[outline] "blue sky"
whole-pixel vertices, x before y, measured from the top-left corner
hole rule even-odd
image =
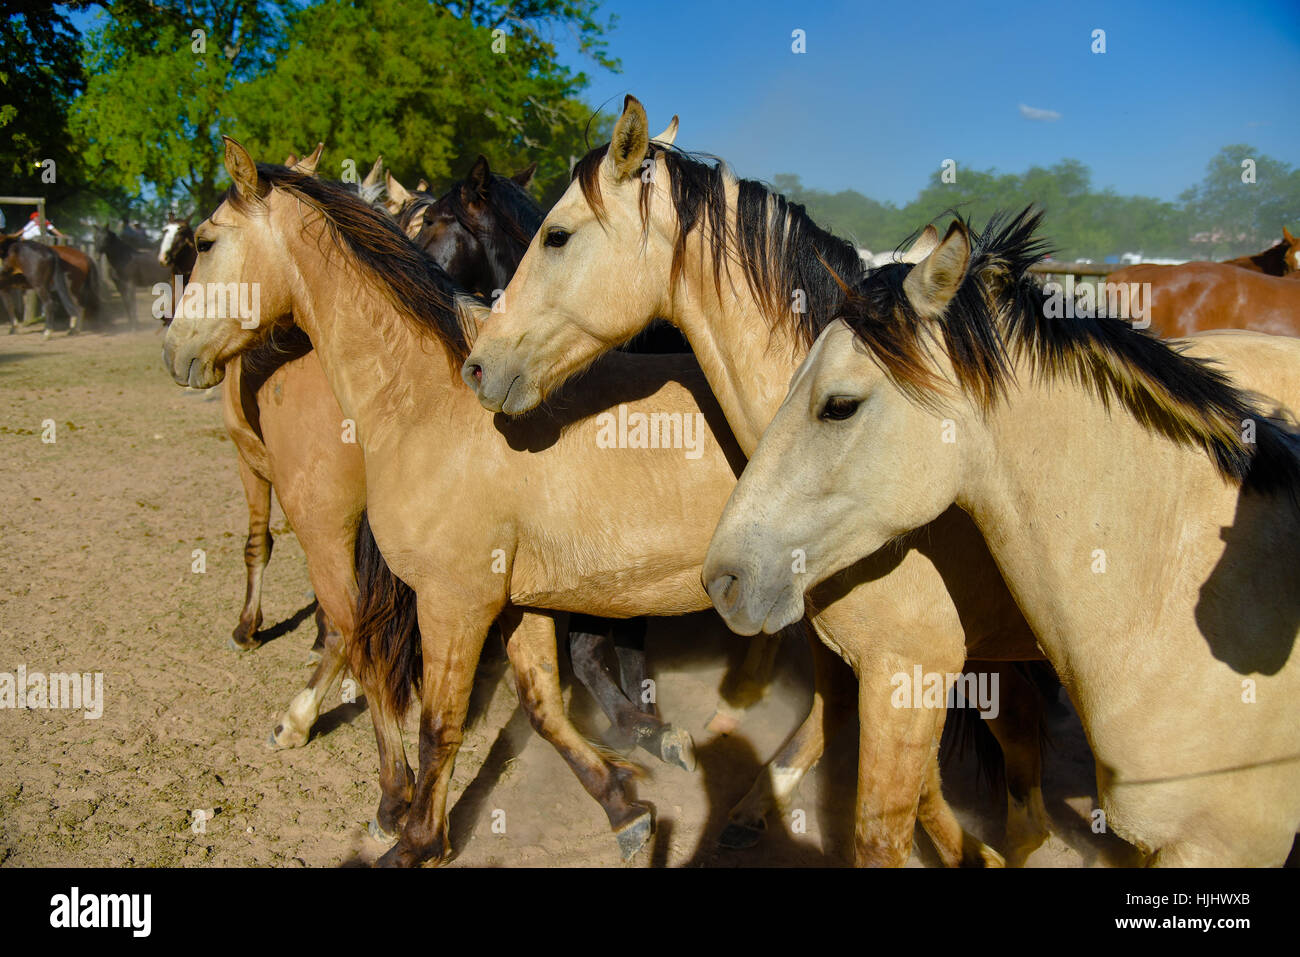
[[[555,37],[563,60],[592,76],[588,100],[616,111],[627,91],[645,103],[655,132],[680,113],[679,146],[720,155],[743,175],[769,180],[776,173],[797,173],[808,186],[832,190],[848,188],[901,204],[914,196],[945,158],[965,167],[1013,172],[1072,156],[1091,168],[1094,186],[1168,199],[1202,179],[1208,159],[1222,146],[1242,142],[1294,165],[1300,162],[1300,1],[1253,0],[1247,5],[1201,3],[967,3],[932,0],[921,2],[631,2],[607,0],[601,10],[620,16],[609,47],[624,65],[620,75],[593,68],[562,35]],[[1090,52],[1092,30],[1105,29],[1107,53]],[[791,31],[805,30],[807,53],[791,53]],[[1052,121],[1027,119],[1020,106],[1060,114]]]

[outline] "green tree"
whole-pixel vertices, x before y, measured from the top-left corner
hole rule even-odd
[[[339,178],[348,162],[361,174],[377,152],[384,154],[387,167],[408,186],[422,175],[437,184],[463,174],[475,155],[483,152],[498,170],[510,171],[538,161],[541,193],[554,198],[567,182],[570,161],[585,152],[583,135],[592,111],[577,98],[589,79],[560,64],[545,32],[560,25],[576,29],[582,46],[601,67],[617,70],[618,64],[604,53],[603,25],[594,18],[595,3],[544,0],[522,3],[429,4],[420,0],[324,0],[297,13],[288,36],[289,48],[272,69],[237,89],[229,102],[233,131],[259,159],[279,162],[285,154],[311,149],[317,141],[327,144],[322,169]]]
[[[1259,251],[1278,241],[1283,225],[1293,226],[1300,218],[1300,171],[1283,162],[1261,154],[1248,144],[1227,145],[1208,162],[1205,179],[1179,196],[1187,209],[1195,230],[1200,258],[1225,258]],[[1242,165],[1247,159],[1253,162],[1253,182],[1242,180],[1246,172]]]
[[[107,16],[85,39],[85,64],[91,78],[73,110],[70,125],[79,142],[88,178],[132,197],[152,191],[162,201],[179,201],[205,211],[217,202],[224,173],[221,163],[220,136],[234,128],[226,107],[236,86],[268,69],[282,48],[286,17],[295,6],[291,0],[119,0],[106,8]]]
[[[55,9],[41,0],[0,0],[0,194],[43,195],[55,205],[78,191],[82,185],[69,141],[67,123],[70,106],[84,86],[80,55],[80,37],[64,10]],[[54,160],[54,182],[42,181],[43,168],[37,166],[47,160]],[[84,0],[63,5],[69,9],[87,5]]]

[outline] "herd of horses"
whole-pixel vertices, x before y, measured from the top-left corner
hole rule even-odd
[[[610,142],[579,160],[560,202],[544,213],[527,193],[535,167],[502,177],[483,158],[443,195],[405,189],[377,163],[361,184],[327,182],[315,173],[321,153],[263,165],[228,138],[224,157],[233,185],[207,220],[169,222],[156,263],[194,285],[257,284],[258,322],[202,309],[177,309],[164,337],[163,364],[181,386],[220,387],[249,508],[246,596],[232,643],[257,646],[272,487],[304,551],[318,604],[318,666],[273,727],[275,747],[305,745],[328,692],[349,668],[365,690],[378,744],[380,799],[370,833],[391,844],[380,863],[407,866],[450,858],[446,803],[476,667],[489,633],[501,633],[526,715],[603,809],[625,860],[652,837],[653,810],[635,800],[632,764],[586,740],[568,720],[560,691],[556,631],[565,626],[575,674],[602,706],[627,750],[636,745],[686,772],[695,767],[691,735],[663,719],[646,688],[645,619],[715,608],[737,634],[753,636],[742,674],[715,719],[725,728],[762,692],[780,636],[800,635],[813,652],[812,708],[733,811],[718,841],[733,848],[754,845],[818,759],[838,714],[834,654],[850,665],[858,683],[859,747],[853,854],[858,865],[903,865],[919,822],[945,865],[1018,866],[1052,833],[1041,790],[1044,711],[1057,686],[1069,692],[1097,761],[1098,814],[1152,863],[1278,865],[1288,858],[1300,821],[1300,668],[1293,650],[1300,624],[1300,240],[1230,263],[1127,267],[1109,280],[1149,285],[1151,329],[1135,329],[1124,315],[1048,316],[1044,288],[1028,271],[1047,251],[1032,210],[996,218],[982,232],[958,217],[943,234],[927,225],[893,262],[875,268],[783,196],[673,145],[678,121],[651,138],[642,104],[628,96]],[[1007,823],[1000,851],[964,830],[942,794],[938,745],[949,715],[992,732],[1006,769]],[[667,448],[608,449],[597,438],[599,416],[622,408],[672,422],[698,414],[707,438],[698,459]],[[896,679],[914,674],[997,673],[1001,703],[985,722],[949,698],[899,707]],[[418,768],[408,765],[400,720],[419,701]],[[115,281],[147,281],[110,253]]]

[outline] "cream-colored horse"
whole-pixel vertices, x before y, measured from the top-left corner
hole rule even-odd
[[[678,122],[652,141],[641,104],[629,96],[609,147],[597,149],[578,163],[572,186],[553,207],[473,348],[463,372],[487,409],[515,414],[532,409],[569,377],[661,315],[684,331],[742,449],[752,453],[815,334],[844,297],[829,269],[851,277],[862,268],[855,248],[820,229],[802,210],[762,187],[669,148]],[[960,510],[950,509],[905,547],[870,557],[819,591],[810,604],[821,639],[851,664],[859,680],[860,747],[855,853],[859,864],[900,865],[907,860],[918,813],[947,863],[997,857],[961,829],[942,800],[933,755],[943,723],[944,709],[895,708],[893,678],[898,673],[956,674],[968,657],[1008,661],[1041,659],[1036,643],[974,526]],[[1049,823],[1040,797],[1038,746],[1005,718],[991,725],[1016,772],[1009,777],[1008,853],[1018,862],[1047,836]],[[733,825],[759,827],[770,807],[786,805],[803,774],[821,753],[821,713],[815,711],[771,764],[776,773],[760,782],[733,815]],[[1016,673],[1002,669],[1002,689],[1015,696]],[[912,252],[921,256],[938,238],[924,235]],[[802,556],[792,552],[788,563],[797,568]]]
[[[399,744],[382,747],[386,801],[412,800],[400,840],[384,862],[406,864],[447,857],[446,800],[474,670],[487,629],[500,614],[522,699],[545,738],[557,747],[604,809],[626,854],[640,847],[650,834],[651,814],[626,791],[628,768],[610,761],[579,736],[564,716],[556,669],[552,609],[607,616],[677,615],[709,607],[699,576],[707,539],[743,461],[694,361],[680,356],[615,356],[592,372],[583,390],[554,411],[517,423],[487,417],[455,372],[469,349],[449,279],[385,217],[332,184],[278,167],[259,167],[231,140],[225,158],[235,186],[225,202],[196,232],[200,254],[190,283],[257,283],[261,321],[249,329],[236,317],[185,308],[168,331],[163,356],[177,381],[204,388],[218,381],[226,364],[291,319],[308,334],[345,417],[353,422],[365,462],[366,505],[375,540],[392,570],[416,591],[422,640],[420,772],[413,794],[404,793],[406,766]],[[599,413],[622,408],[629,422],[652,421],[659,427],[659,447],[609,447],[609,424]],[[370,704],[391,720],[393,683],[375,669],[377,650],[355,656]]]
[[[1105,825],[1162,864],[1281,865],[1300,825],[1300,537],[1298,437],[1267,418],[1300,408],[1300,340],[1249,333],[1206,334],[1169,346],[1112,320],[1046,318],[1043,294],[1025,272],[1038,255],[1034,215],[996,223],[974,241],[960,221],[922,264],[889,266],[862,281],[842,314],[818,339],[737,486],[713,539],[704,575],[717,609],[742,634],[772,629],[804,614],[804,590],[957,505],[971,515],[1077,707],[1094,752]],[[805,572],[792,576],[787,556],[793,548],[806,553]],[[1280,400],[1247,397],[1231,381]]]

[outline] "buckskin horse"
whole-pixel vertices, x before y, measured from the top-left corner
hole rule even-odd
[[[245,549],[246,585],[244,606],[231,640],[241,651],[255,647],[262,618],[260,603],[262,580],[274,544],[269,528],[271,489],[275,488],[306,555],[318,598],[316,645],[323,657],[307,685],[278,720],[270,740],[275,748],[305,745],[324,699],[343,669],[342,645],[355,629],[351,616],[332,618],[325,610],[346,604],[357,518],[364,502],[361,457],[355,445],[339,441],[343,416],[305,336],[293,335],[276,338],[233,363],[223,385],[223,412],[227,428],[239,454],[239,469],[250,517]],[[644,653],[644,619],[610,622],[576,614],[570,621],[570,646],[576,674],[601,705],[625,747],[638,744],[663,760],[691,770],[694,750],[688,733],[660,720],[652,703],[643,701],[641,693],[647,670]],[[488,288],[505,283],[541,219],[541,212],[515,181],[508,190],[498,183],[471,212],[470,228],[481,229],[479,219],[511,224],[509,244],[496,249],[489,263],[481,247],[448,252],[454,278],[487,278]],[[294,168],[313,174],[320,156],[320,148]],[[604,666],[612,651],[622,678],[622,688]],[[390,583],[397,604],[405,603],[407,588],[400,582]]]
[[[575,166],[573,183],[550,213],[504,294],[504,305],[485,320],[462,373],[487,409],[512,415],[526,412],[595,358],[662,315],[685,333],[742,449],[750,454],[781,401],[797,364],[844,297],[830,269],[848,279],[865,270],[854,247],[819,228],[802,208],[753,181],[735,179],[728,170],[672,148],[677,118],[659,138],[649,138],[644,107],[628,96],[611,144],[592,150]],[[1042,662],[1042,653],[972,521],[954,506],[916,535],[856,565],[815,594],[808,607],[822,643],[848,661],[857,676],[860,726],[855,858],[859,864],[901,866],[909,856],[916,822],[923,823],[945,863],[1001,864],[1001,856],[962,829],[942,796],[935,754],[946,711],[894,707],[891,680],[896,673],[956,674],[968,657],[979,670],[999,670],[1006,696],[1033,703],[1037,695],[1010,661]],[[1041,799],[1037,709],[1030,703],[1022,713],[989,722],[1008,760],[1008,852],[1018,862],[1046,838],[1050,825]],[[726,836],[759,832],[769,811],[789,805],[799,781],[822,753],[827,651],[815,645],[819,690],[813,712],[772,761],[771,770],[733,811]],[[938,237],[928,230],[907,254],[922,257]]]
[[[1162,866],[1279,866],[1286,860],[1300,825],[1300,540],[1300,339],[1224,331],[1169,344],[1108,318],[1047,316],[1045,293],[1027,272],[1044,250],[1034,235],[1041,217],[1028,212],[996,218],[978,235],[959,219],[919,265],[888,265],[858,280],[848,301],[816,341],[747,467],[715,531],[704,573],[715,606],[742,634],[777,628],[804,615],[804,590],[959,504],[975,522],[1077,707],[1096,760],[1099,795],[1107,826]],[[790,549],[806,549],[806,567],[791,575]]]
[[[203,388],[216,383],[231,360],[291,321],[308,333],[345,416],[354,421],[365,461],[367,518],[382,559],[415,590],[421,639],[418,657],[400,629],[359,632],[352,658],[380,723],[392,724],[416,677],[422,701],[419,780],[411,792],[399,736],[381,762],[386,810],[406,824],[382,863],[403,865],[447,857],[446,800],[474,669],[488,628],[499,616],[520,691],[540,733],[558,749],[603,808],[625,854],[634,853],[650,837],[652,814],[625,791],[628,770],[582,741],[564,715],[556,671],[552,609],[614,616],[683,614],[708,604],[698,577],[705,538],[742,464],[696,365],[686,357],[613,355],[589,372],[581,397],[522,423],[493,422],[455,373],[468,351],[467,335],[487,310],[456,299],[448,277],[387,218],[333,185],[281,167],[255,165],[241,146],[227,141],[227,165],[235,185],[211,219],[195,230],[200,252],[192,281],[261,282],[263,323],[245,330],[234,319],[183,315],[168,328],[164,361],[176,381]],[[635,412],[700,423],[700,458],[687,460],[679,449],[609,451],[598,446],[596,414],[620,404]]]

